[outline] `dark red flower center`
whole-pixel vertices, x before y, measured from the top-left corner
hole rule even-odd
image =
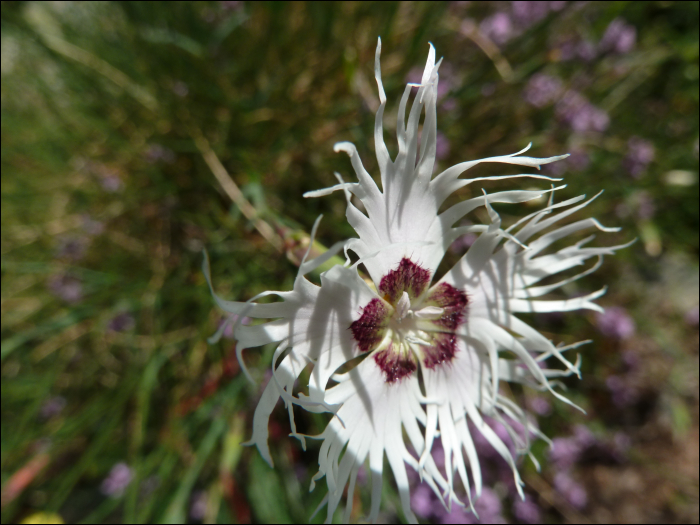
[[[457,328],[466,321],[468,298],[466,293],[446,283],[439,283],[428,290],[431,275],[429,271],[416,264],[407,258],[403,258],[396,269],[389,272],[380,280],[379,291],[381,298],[373,298],[363,309],[359,318],[351,324],[350,329],[361,352],[374,352],[373,359],[384,373],[387,382],[392,383],[409,376],[417,370],[418,359],[422,360],[424,366],[430,369],[442,364],[451,362],[457,351]]]

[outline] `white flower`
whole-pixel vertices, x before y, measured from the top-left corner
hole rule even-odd
[[[553,378],[579,373],[577,358],[574,364],[563,354],[582,345],[557,346],[513,314],[601,308],[593,303],[605,290],[568,300],[541,299],[562,286],[598,269],[604,256],[621,247],[600,248],[585,247],[592,237],[554,252],[546,250],[562,238],[588,227],[611,232],[592,218],[555,226],[588,204],[584,196],[553,204],[553,189],[532,191],[504,191],[465,200],[439,212],[447,197],[459,188],[482,181],[523,177],[554,180],[544,176],[527,174],[460,180],[461,173],[482,162],[538,167],[567,156],[538,159],[513,154],[458,164],[433,177],[436,143],[436,101],[439,69],[432,44],[420,86],[406,122],[405,113],[413,85],[407,84],[398,108],[398,155],[392,162],[384,142],[382,122],[386,101],[380,74],[380,41],[376,53],[375,73],[381,102],[375,120],[375,146],[381,177],[381,191],[364,168],[352,143],[338,143],[334,150],[347,152],[359,182],[340,184],[304,195],[316,198],[343,189],[347,200],[347,218],[360,237],[336,244],[324,255],[310,262],[305,256],[291,292],[266,292],[279,296],[283,302],[264,304],[225,301],[215,295],[217,303],[227,312],[254,318],[275,319],[264,324],[236,327],[237,351],[243,370],[242,351],[274,342],[273,375],[255,411],[251,441],[272,466],[267,440],[269,416],[281,396],[288,408],[293,435],[305,445],[305,436],[296,433],[292,406],[334,414],[320,438],[319,469],[314,481],[326,476],[329,523],[348,485],[345,521],[349,519],[358,469],[368,460],[372,477],[371,522],[378,517],[385,455],[393,473],[407,520],[416,521],[410,507],[407,466],[417,471],[447,506],[465,504],[454,491],[455,475],[460,478],[469,499],[472,486],[477,497],[482,487],[480,465],[468,424],[468,420],[511,466],[519,491],[522,484],[511,451],[482,418],[488,415],[504,424],[520,454],[528,452],[530,435],[541,436],[523,410],[499,390],[500,381],[521,383],[569,401],[553,389]],[[549,205],[504,230],[492,203],[519,203],[539,198],[549,193]],[[437,281],[434,274],[448,247],[458,237],[471,231],[481,234],[455,266]],[[304,277],[345,247],[360,257],[354,264],[337,265],[322,274],[320,288]],[[483,206],[491,219],[488,225],[454,227],[466,214]],[[592,258],[597,260],[589,269],[554,284],[538,285],[541,280],[581,265]],[[431,457],[432,444],[439,438],[445,453],[445,478]],[[310,368],[307,393],[292,389],[305,368]],[[361,262],[369,273],[374,286],[368,285],[357,272]],[[365,356],[354,368],[339,374],[337,370],[359,356]],[[350,199],[353,195],[363,203],[366,215]],[[562,366],[555,369],[544,367],[549,358]],[[426,111],[419,146],[419,122]]]

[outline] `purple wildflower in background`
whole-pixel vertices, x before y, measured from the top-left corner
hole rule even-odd
[[[468,248],[472,246],[477,239],[478,235],[474,233],[466,233],[457,238],[449,247],[450,252],[457,254],[463,254]]]
[[[696,327],[700,324],[700,312],[698,306],[695,306],[688,311],[685,316],[685,321],[688,325]]]
[[[117,170],[101,163],[92,164],[93,169],[98,178],[103,189],[108,192],[113,193],[121,190],[123,186],[123,182]]]
[[[467,512],[461,507],[454,506],[450,513],[443,510],[437,521],[441,524],[445,525],[456,524],[465,524],[478,523],[475,517]]]
[[[109,331],[119,332],[123,332],[128,331],[134,328],[135,324],[135,320],[133,316],[127,312],[123,312],[118,314],[110,320],[107,327]]]
[[[616,205],[615,210],[616,215],[621,218],[629,218],[634,216],[638,219],[644,221],[652,219],[656,212],[656,207],[654,199],[644,190],[634,192],[624,201]]]
[[[557,78],[543,73],[539,73],[532,76],[528,82],[523,92],[524,99],[530,104],[538,108],[544,107],[552,103],[558,99],[562,92],[562,82]]]
[[[624,371],[619,375],[611,375],[606,378],[606,385],[611,395],[611,399],[614,405],[619,408],[623,408],[632,405],[638,401],[640,396],[640,392],[637,383],[633,374],[639,367],[639,357],[635,352],[629,351],[622,352],[622,360],[624,364]]]
[[[638,368],[640,362],[640,358],[636,352],[630,350],[626,350],[622,352],[622,360],[628,370],[634,370]]]
[[[565,438],[556,438],[552,440],[552,447],[550,448],[549,455],[550,460],[558,470],[562,471],[570,469],[581,457],[583,453],[596,443],[595,436],[585,427],[580,425],[576,427],[573,435]]]
[[[411,494],[411,506],[414,511],[419,517],[427,519],[433,515],[435,511],[436,505],[441,507],[442,505],[427,484],[423,483],[420,483]]]
[[[172,163],[175,159],[175,153],[170,149],[158,144],[151,144],[148,148],[144,154],[146,160],[150,163],[155,163],[159,161],[162,161],[166,163]]]
[[[647,220],[651,219],[654,215],[656,210],[654,199],[650,196],[648,192],[644,191],[640,191],[637,196],[637,217],[641,220]]]
[[[121,180],[118,176],[114,175],[109,175],[101,178],[101,184],[104,189],[109,192],[112,193],[119,191],[122,188],[123,184]]]
[[[438,103],[443,100],[446,95],[451,92],[457,83],[457,79],[453,68],[450,63],[445,63],[442,65],[440,82],[437,87],[436,96]]]
[[[568,3],[568,1],[564,0],[551,0],[548,2],[550,11],[556,12],[560,11],[565,8]]]
[[[529,524],[541,523],[542,519],[541,510],[537,504],[530,497],[525,500],[515,500],[512,509],[513,515],[518,521]]]
[[[555,166],[551,165],[549,166],[545,166],[543,170],[545,173],[549,175],[558,177],[563,175],[567,170],[566,171],[566,166],[563,166],[564,162],[561,162],[562,166]]]
[[[617,375],[612,375],[606,378],[606,386],[610,392],[613,403],[617,408],[624,408],[633,404],[638,400],[639,396],[638,389],[623,378]]]
[[[596,313],[596,324],[599,331],[605,336],[621,340],[629,338],[635,333],[636,327],[633,319],[629,316],[624,308],[620,307],[609,307],[602,313]]]
[[[489,460],[501,460],[501,455],[483,434],[474,431],[472,438],[476,449],[479,453],[479,456]],[[511,436],[503,423],[492,418],[488,417],[484,417],[485,423],[492,429],[495,434],[508,449],[512,455],[515,453],[516,447]],[[520,440],[524,440],[524,433],[522,425],[518,421],[512,420],[507,421],[515,435],[517,435]]]
[[[568,61],[572,60],[577,57],[577,46],[579,42],[577,38],[565,38],[557,43],[554,48],[556,54],[556,58],[561,61]]]
[[[229,339],[234,339],[234,329],[237,324],[240,316],[236,314],[232,314],[228,316],[223,318],[220,322],[218,330],[221,331],[222,329],[222,337]],[[249,324],[251,320],[250,318],[245,316],[240,320],[240,324],[245,326]]]
[[[470,489],[471,499],[465,498],[465,508],[453,504],[451,512],[448,512],[438,496],[430,489],[426,483],[419,483],[419,476],[413,472],[410,477],[415,488],[411,491],[411,506],[418,516],[424,519],[444,524],[506,523],[502,513],[502,505],[501,500],[497,493],[488,487],[482,487],[481,494],[478,498],[474,490]],[[482,469],[486,480],[498,480],[501,473],[506,483],[512,484],[512,474],[508,465],[487,439],[477,433],[474,437],[475,449],[479,457],[485,460]],[[514,451],[514,446],[505,426],[494,420],[489,418],[487,423],[508,446],[510,450]],[[445,457],[444,450],[440,441],[436,441],[433,447],[432,453],[436,466],[442,471],[445,466]],[[478,517],[471,513],[468,501],[472,501]],[[514,493],[518,494],[513,484]],[[521,425],[519,432],[523,430]]]
[[[585,507],[587,503],[587,494],[586,489],[571,476],[569,472],[560,472],[555,475],[554,482],[554,486],[557,491],[570,505],[579,510]]]
[[[472,232],[468,232],[458,237],[449,247],[450,252],[458,255],[462,255],[468,248],[472,246],[477,239],[478,235]],[[472,225],[471,221],[465,219],[459,223],[461,227],[468,227]]]
[[[522,25],[529,25],[545,18],[549,11],[549,2],[545,1],[512,1],[512,10],[515,21]]]
[[[358,485],[363,486],[361,485],[366,485],[369,480],[369,476],[368,475],[367,470],[363,464],[358,470],[357,477],[357,481]]]
[[[113,466],[108,476],[103,481],[101,485],[101,491],[104,495],[117,498],[122,496],[125,490],[134,478],[133,470],[124,462],[119,462]]]
[[[581,59],[586,62],[590,62],[596,58],[597,54],[597,50],[595,45],[593,42],[586,40],[582,40],[576,47],[576,55]]]
[[[422,68],[416,67],[412,67],[408,72],[405,78],[405,82],[412,84],[420,84],[423,72]],[[412,88],[415,89],[417,88]]]
[[[65,274],[58,274],[50,277],[48,281],[48,288],[55,296],[66,302],[75,304],[81,301],[83,297],[83,289],[82,282],[76,277]]]
[[[436,160],[442,160],[449,156],[450,150],[450,143],[446,136],[441,132],[437,130],[436,137]]]
[[[87,235],[94,236],[101,235],[104,231],[104,224],[100,221],[91,218],[89,215],[86,214],[82,216],[82,227],[84,231]]]
[[[487,523],[494,524],[506,522],[502,514],[502,506],[501,501],[497,493],[488,487],[484,487],[481,492],[481,496],[477,498],[473,490],[471,498],[474,503],[474,509],[478,517],[470,512],[469,507],[452,506],[451,512],[447,512],[436,497],[433,503],[431,515],[432,520],[446,525],[451,524],[472,524]]]
[[[629,139],[628,144],[628,150],[625,158],[623,164],[628,173],[635,179],[639,178],[649,163],[653,161],[655,157],[655,149],[652,143],[640,137],[635,136]]]
[[[583,150],[579,149],[572,149],[569,158],[566,159],[567,166],[574,171],[583,171],[589,166],[590,162],[590,158],[587,152]]]
[[[552,8],[551,4],[555,4],[556,10],[560,10],[566,2],[532,1],[512,1],[512,8],[513,18],[519,27],[526,27],[540,21],[546,17]]]
[[[590,163],[590,157],[586,151],[579,149],[572,149],[570,152],[570,156],[561,163],[549,165],[544,167],[544,171],[549,174],[557,176],[560,176],[567,172],[572,172],[570,171],[579,172],[585,170]]]
[[[207,506],[207,492],[203,490],[199,490],[194,492],[191,498],[189,513],[190,517],[195,521],[200,522],[204,520],[206,516]]]
[[[557,47],[558,55],[558,59],[562,61],[568,61],[578,59],[589,62],[596,58],[597,54],[597,48],[593,41],[574,39],[566,39]]]
[[[122,188],[122,182],[117,170],[100,162],[97,162],[81,158],[77,158],[75,162],[76,168],[82,171],[85,171],[96,177],[98,181],[104,190],[111,193],[118,191]]]
[[[636,29],[633,25],[627,24],[622,18],[615,18],[608,26],[599,44],[599,49],[604,52],[611,52],[619,54],[624,54],[630,52],[634,47],[636,43]]]
[[[580,424],[575,426],[574,431],[573,438],[580,445],[582,452],[589,448],[596,444],[597,440],[593,433],[584,425]]]
[[[446,136],[441,132],[437,130],[435,138],[435,160],[438,161],[443,160],[449,155],[450,151],[450,143]],[[418,135],[418,140],[421,140],[421,131]],[[438,167],[437,162],[434,167],[434,171]]]
[[[582,132],[586,132],[590,131],[601,132],[605,131],[608,127],[610,122],[609,116],[606,112],[590,103],[585,96],[573,90],[568,90],[557,104],[556,110],[556,114],[560,121],[568,125],[573,131]]]
[[[549,415],[552,410],[551,403],[546,399],[540,396],[536,396],[528,400],[528,405],[530,409],[538,415],[543,416]]]
[[[626,457],[628,452],[631,445],[631,440],[629,436],[623,432],[616,432],[613,437],[612,448],[612,452],[614,457],[618,462],[622,462]]]
[[[504,44],[516,34],[512,19],[509,14],[502,12],[498,12],[486,18],[480,23],[479,28],[481,32],[495,43],[500,45]]]
[[[67,403],[66,399],[61,396],[53,396],[46,400],[42,405],[39,412],[42,419],[46,420],[51,419],[57,416],[62,412],[65,407]]]
[[[71,262],[79,262],[85,255],[88,247],[89,241],[86,237],[82,236],[80,237],[67,237],[59,239],[55,254],[56,258],[67,260]]]
[[[453,97],[446,97],[439,106],[439,108],[442,112],[449,113],[457,110],[459,106],[458,101]]]
[[[467,515],[472,521],[474,523],[506,523],[502,515],[502,506],[501,501],[497,493],[493,490],[485,486],[482,490],[481,496],[475,501],[474,506],[478,514],[478,519],[472,514]]]
[[[437,87],[436,94],[437,101],[439,104],[443,98],[452,90],[456,83],[455,73],[450,64],[445,63],[441,65],[440,82]],[[423,69],[419,67],[413,67],[408,73],[405,79],[407,83],[416,84],[421,84]],[[413,87],[414,91],[418,89],[418,87]]]
[[[552,464],[559,470],[564,470],[569,468],[578,461],[581,453],[581,448],[574,438],[569,437],[565,438],[556,438],[552,440],[552,446],[549,452],[549,457]]]

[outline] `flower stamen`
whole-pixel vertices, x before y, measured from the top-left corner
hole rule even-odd
[[[397,319],[400,323],[408,314],[414,313],[410,310],[411,302],[407,292],[403,290],[401,297],[398,302],[396,306],[396,311]]]
[[[407,258],[403,258],[396,269],[387,273],[381,280],[380,291],[384,292],[382,299],[376,298],[371,300],[364,309],[359,319],[351,324],[350,328],[361,352],[373,352],[377,363],[383,371],[387,382],[393,382],[411,374],[416,370],[415,359],[430,368],[452,360],[457,350],[455,331],[465,318],[464,312],[467,304],[466,294],[444,283],[426,291],[429,272]]]

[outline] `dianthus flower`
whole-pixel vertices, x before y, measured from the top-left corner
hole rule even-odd
[[[375,147],[381,178],[381,190],[363,166],[354,144],[336,143],[335,150],[348,154],[359,182],[342,182],[330,188],[307,193],[305,197],[318,197],[343,190],[347,201],[347,218],[359,237],[338,243],[314,261],[304,256],[291,292],[266,292],[245,303],[215,299],[222,309],[242,317],[273,319],[263,324],[236,327],[237,355],[245,374],[242,351],[270,343],[277,345],[272,364],[273,374],[256,409],[251,441],[271,466],[267,421],[281,396],[289,412],[292,434],[305,446],[305,435],[297,434],[292,407],[333,414],[320,437],[319,469],[311,485],[325,476],[328,492],[321,505],[327,504],[327,522],[331,521],[347,486],[345,521],[349,520],[358,470],[368,460],[372,480],[370,522],[379,515],[385,455],[392,470],[406,518],[413,523],[407,467],[415,470],[447,507],[468,505],[473,512],[472,492],[478,498],[482,490],[482,474],[471,431],[478,432],[512,468],[517,488],[522,493],[515,455],[529,453],[529,437],[541,435],[524,410],[498,387],[502,381],[520,383],[569,401],[554,389],[556,378],[579,373],[578,358],[574,364],[564,354],[583,343],[558,347],[515,315],[519,313],[565,311],[580,309],[602,310],[594,302],[605,290],[570,299],[542,299],[558,288],[598,269],[604,256],[621,247],[586,247],[592,236],[557,251],[548,250],[553,244],[578,231],[591,228],[612,232],[590,217],[558,227],[559,223],[588,205],[585,195],[554,204],[552,196],[556,189],[503,191],[474,197],[441,209],[452,192],[478,182],[524,177],[559,180],[531,174],[460,179],[461,173],[483,162],[538,167],[562,159],[567,155],[542,159],[520,156],[525,152],[460,163],[433,177],[436,151],[436,105],[439,67],[432,44],[420,84],[407,84],[397,110],[398,155],[392,161],[382,136],[386,98],[380,75],[381,40],[376,49],[375,72],[380,101],[374,128]],[[505,229],[492,204],[528,202],[549,193],[549,204]],[[438,278],[435,272],[452,242],[466,233],[480,234],[454,268]],[[347,262],[321,273],[319,287],[304,277],[345,248]],[[483,206],[491,222],[485,225],[454,226],[466,215]],[[542,280],[581,265],[591,258],[598,260],[582,273],[542,285]],[[437,467],[430,451],[438,438],[444,451],[444,471]],[[500,421],[511,437],[507,445],[486,421]],[[294,384],[308,368],[308,385],[295,392]],[[274,294],[283,301],[259,305],[259,297]],[[406,121],[405,115],[412,87],[419,87]],[[467,497],[462,501],[455,491],[456,477],[461,481]],[[362,264],[370,276],[364,281],[357,267]],[[351,201],[352,195],[363,203],[366,214]],[[358,258],[352,265],[347,252],[352,251]],[[551,360],[560,364],[558,368],[547,367]],[[424,112],[423,125],[419,140],[419,123]],[[207,261],[204,271],[210,283]]]

